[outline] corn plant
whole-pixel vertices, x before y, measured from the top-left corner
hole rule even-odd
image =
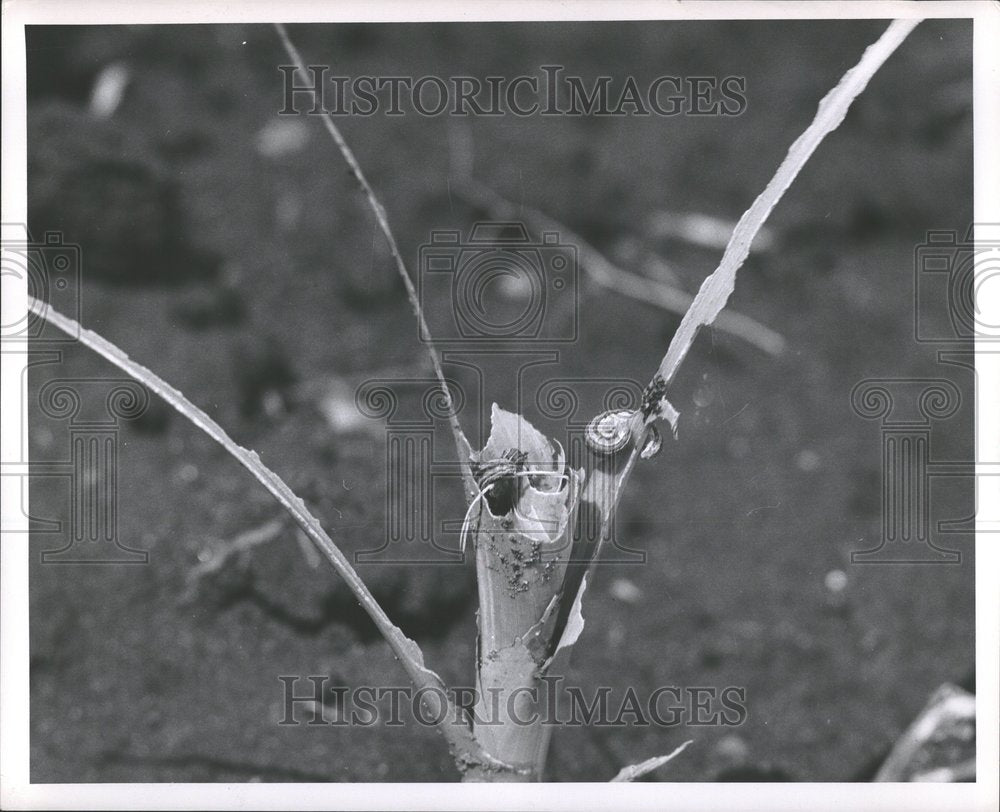
[[[472,447],[458,420],[434,343],[427,346],[447,410],[461,472],[467,507],[460,542],[475,553],[479,600],[476,668],[477,708],[490,696],[499,696],[501,708],[518,711],[542,678],[564,674],[585,626],[583,609],[587,590],[629,476],[641,461],[661,451],[660,421],[667,423],[666,442],[678,431],[680,414],[668,400],[669,387],[701,328],[718,320],[733,290],[737,274],[765,220],[825,136],[838,127],[850,106],[877,70],[916,25],[918,21],[895,21],[820,102],[815,119],[793,144],[769,183],[737,223],[718,265],[690,303],[636,410],[609,411],[595,416],[586,432],[587,456],[580,468],[569,467],[563,447],[537,430],[522,416],[493,406],[490,438],[480,450]],[[551,725],[513,723],[477,725],[451,700],[441,679],[425,662],[420,647],[392,622],[348,560],[302,501],[253,451],[239,446],[215,421],[164,380],[131,359],[119,348],[38,300],[30,300],[29,308],[149,388],[224,448],[264,486],[343,579],[384,638],[422,698],[427,713],[446,740],[461,776],[468,781],[531,781],[543,778]],[[330,115],[321,121],[357,180],[388,245],[423,334],[428,332],[419,299],[383,209],[355,156]],[[685,748],[686,742],[671,753],[623,768],[613,780],[630,781],[662,766]],[[275,29],[290,57],[304,77],[306,65],[281,25]],[[746,330],[747,324],[730,319],[731,327]]]

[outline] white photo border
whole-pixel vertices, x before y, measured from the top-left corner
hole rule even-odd
[[[663,808],[792,810],[811,809],[997,809],[1000,750],[998,744],[1000,665],[1000,549],[995,529],[987,534],[982,509],[976,523],[977,782],[968,784],[859,784],[841,783],[747,784],[640,783],[628,784],[256,784],[31,784],[29,778],[28,547],[23,534],[5,534],[0,545],[0,644],[0,807],[7,809],[332,809],[512,809],[535,808],[577,810],[619,807],[638,810]],[[974,20],[975,222],[1000,223],[1000,48],[1000,4],[983,0],[972,2],[696,2],[521,0],[503,2],[354,0],[334,4],[296,0],[210,4],[183,0],[140,3],[117,0],[3,0],[2,175],[2,223],[26,223],[25,24],[102,24],[396,21],[510,21],[688,19],[819,19],[970,18]],[[977,459],[1000,459],[1000,363],[982,364],[985,344],[977,341]],[[24,442],[26,398],[20,386],[24,355],[2,354],[2,459],[18,458],[5,452]],[[2,277],[2,323],[11,324],[26,313],[26,280]],[[11,477],[2,477],[3,527],[10,527],[19,515],[20,485]],[[979,304],[987,324],[1000,324],[1000,284],[981,288]],[[1000,478],[980,468],[978,505],[1000,506]]]

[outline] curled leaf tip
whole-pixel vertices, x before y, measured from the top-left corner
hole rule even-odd
[[[669,754],[651,758],[639,763],[624,767],[610,782],[629,782],[634,781],[659,768],[681,753],[691,744],[693,740],[688,740]]]
[[[658,416],[666,421],[670,425],[673,436],[676,440],[678,431],[677,424],[680,414],[670,402],[665,397],[660,400],[658,411]]]

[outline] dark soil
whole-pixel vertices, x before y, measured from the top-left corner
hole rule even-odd
[[[933,424],[933,457],[968,460],[972,454],[972,374],[913,338],[914,252],[928,229],[966,229],[972,218],[971,23],[923,22],[871,83],[840,129],[822,145],[771,218],[776,246],[753,256],[741,272],[732,306],[785,335],[789,350],[772,358],[717,330],[700,337],[670,395],[682,415],[679,438],[632,478],[620,511],[618,538],[646,561],[603,566],[585,605],[586,629],[566,681],[589,691],[601,685],[647,697],[659,686],[745,688],[748,715],[742,726],[575,727],[556,732],[548,767],[552,780],[607,780],[623,765],[695,742],[657,777],[662,780],[862,780],[941,682],[962,680],[975,666],[972,534],[946,537],[963,555],[959,565],[856,565],[850,554],[876,546],[880,535],[880,427],[851,410],[851,389],[864,378],[950,378],[964,395],[958,414]],[[372,215],[318,118],[301,117],[310,139],[302,149],[267,158],[257,149],[257,133],[279,118],[284,56],[270,27],[31,28],[28,41],[31,230],[60,230],[83,249],[83,321],[183,391],[296,488],[346,552],[373,551],[387,535],[384,429],[335,432],[316,405],[317,384],[335,376],[350,389],[371,378],[427,377],[426,353]],[[281,675],[326,675],[342,686],[407,684],[403,672],[332,570],[311,567],[289,529],[190,593],[188,575],[205,549],[276,517],[276,505],[248,474],[188,423],[156,401],[139,420],[122,422],[119,443],[117,536],[122,545],[149,552],[146,566],[42,565],[41,554],[66,545],[66,535],[36,533],[31,578],[31,781],[453,781],[457,776],[442,738],[423,727],[284,726]],[[502,117],[469,119],[477,175],[508,197],[548,212],[612,255],[627,238],[663,255],[693,292],[721,252],[649,237],[648,216],[660,208],[737,219],[765,184],[821,98],[885,27],[882,21],[853,22],[291,27],[306,60],[345,75],[529,75],[552,63],[580,76],[746,76],[747,109],[738,117]],[[461,416],[472,438],[481,438],[491,399],[557,433],[534,398],[544,380],[569,379],[580,396],[577,420],[595,414],[611,380],[648,381],[680,318],[604,291],[580,276],[577,341],[561,347],[557,364],[529,369],[518,397],[511,359],[496,367]],[[433,228],[469,228],[483,214],[448,193],[449,117],[379,115],[339,121],[382,200],[410,268]],[[404,545],[367,556],[358,571],[448,684],[470,685],[474,664],[476,591],[473,571],[425,545]],[[32,375],[31,398],[49,378],[122,377],[90,352],[71,346]],[[101,68],[119,60],[131,73],[123,103],[109,120],[91,121],[86,99]],[[68,423],[37,414],[31,449],[34,460],[66,458]],[[972,515],[971,479],[933,490],[932,521]],[[69,521],[65,482],[38,478],[32,488],[32,515]],[[445,478],[435,492],[437,515],[462,518],[458,482]],[[615,579],[628,579],[642,596],[633,602],[616,598]],[[434,436],[436,459],[454,459],[445,428]],[[429,305],[432,326],[448,315],[449,301]],[[825,586],[831,570],[847,573],[840,593]],[[469,369],[452,365],[448,374],[474,382]],[[574,319],[573,305],[559,305],[553,317]]]

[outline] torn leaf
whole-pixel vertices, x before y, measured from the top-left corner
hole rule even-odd
[[[584,628],[585,623],[582,613],[582,600],[587,587],[587,575],[585,574],[572,604],[567,622],[552,657],[546,662],[544,670],[548,671],[552,664],[563,651],[568,658],[569,650],[577,641]]]
[[[619,772],[610,782],[629,782],[634,781],[655,770],[671,760],[687,748],[693,742],[689,739],[669,754],[650,758],[642,762],[624,767]]]
[[[867,48],[861,59],[819,103],[817,112],[812,122],[790,147],[784,159],[765,188],[740,218],[732,233],[716,270],[705,279],[674,335],[659,368],[658,376],[669,385],[701,328],[713,322],[725,306],[734,289],[737,273],[750,252],[751,246],[771,212],[823,139],[840,125],[854,99],[864,90],[872,76],[920,21],[915,19],[895,19],[877,42]]]

